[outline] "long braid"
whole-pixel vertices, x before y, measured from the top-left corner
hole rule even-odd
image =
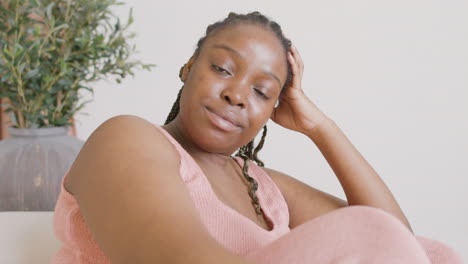
[[[256,161],[257,165],[264,167],[264,163],[257,158],[257,153],[263,146],[266,135],[267,128],[265,124],[263,131],[262,138],[257,146],[253,151],[254,141],[252,140],[246,145],[242,146],[236,154],[236,156],[240,156],[244,161],[244,165],[242,171],[244,177],[249,183],[249,194],[252,200],[252,204],[254,205],[255,210],[257,214],[263,215],[259,202],[258,198],[255,193],[258,188],[258,184],[255,179],[251,177],[248,173],[249,164],[250,160]]]
[[[179,113],[180,105],[180,99],[182,91],[184,87],[185,86],[182,86],[177,95],[176,101],[175,101],[167,118],[164,124],[165,125],[169,124],[172,120],[174,120],[178,113]],[[181,67],[179,71],[179,78],[182,78],[182,73],[185,66],[185,63],[184,66]]]
[[[253,158],[254,160],[259,166],[264,167],[264,165],[263,161],[260,160],[257,155],[258,153],[262,148],[264,144],[265,139],[267,132],[267,126],[265,125],[263,130],[262,137],[259,143],[255,149],[254,148],[253,154]]]
[[[179,112],[180,106],[179,104],[181,95],[183,88],[183,86],[179,91],[177,95],[176,101],[175,101],[167,118],[164,124],[165,125],[169,124],[172,120],[174,120],[177,115]]]
[[[232,25],[243,24],[249,24],[258,25],[270,30],[275,34],[280,41],[284,49],[286,55],[291,46],[291,42],[283,35],[280,25],[271,20],[257,11],[243,15],[232,12],[230,12],[227,18],[224,19],[208,26],[206,30],[206,35],[199,40],[194,55],[198,55],[205,40],[215,32],[226,28]],[[258,157],[258,153],[263,147],[267,131],[267,127],[265,124],[261,139],[258,145],[254,149],[254,140],[241,147],[235,155],[240,157],[245,161],[242,170],[243,177],[249,182],[249,189],[248,193],[252,200],[253,205],[257,214],[264,216],[258,198],[255,193],[258,189],[258,182],[248,174],[249,164],[250,161],[255,161],[257,165],[263,167],[264,163]],[[183,86],[179,91],[175,102],[166,120],[165,125],[170,123],[176,117],[179,112],[180,106],[180,99],[183,88]],[[286,87],[289,86],[292,79],[292,70],[290,64],[287,62],[287,78],[282,90]],[[181,77],[185,64],[180,70],[179,77]]]

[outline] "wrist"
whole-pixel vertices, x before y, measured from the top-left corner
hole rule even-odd
[[[324,118],[315,126],[311,129],[307,130],[304,134],[314,141],[314,139],[315,139],[326,133],[327,129],[328,129],[335,124],[334,121],[326,116],[324,116]]]

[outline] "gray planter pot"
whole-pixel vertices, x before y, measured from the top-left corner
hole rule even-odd
[[[65,173],[67,173],[84,143],[84,142],[74,137],[67,135],[68,127],[37,128],[29,129],[21,129],[9,127],[8,131],[11,137],[0,141],[0,211],[53,211],[60,191],[61,182]]]

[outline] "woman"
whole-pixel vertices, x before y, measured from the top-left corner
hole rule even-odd
[[[155,125],[135,116],[124,115],[109,119],[94,131],[85,144],[63,181],[62,190],[55,211],[55,226],[57,235],[65,244],[53,259],[54,263],[461,263],[460,258],[449,248],[439,242],[414,236],[407,220],[391,193],[377,174],[352,145],[334,122],[317,108],[303,92],[301,82],[304,67],[298,51],[283,34],[279,25],[257,12],[244,15],[232,13],[224,20],[209,26],[193,55],[182,68],[179,76],[184,84],[164,126]],[[270,119],[284,127],[301,133],[310,138],[322,152],[340,181],[346,194],[347,202],[315,189],[281,172],[264,167],[257,155],[266,137],[266,123]],[[262,138],[255,148],[253,140],[263,127]]]

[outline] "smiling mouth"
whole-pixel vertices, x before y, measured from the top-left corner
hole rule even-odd
[[[206,107],[207,116],[210,122],[210,123],[219,129],[224,131],[227,132],[232,132],[240,129],[241,128],[237,125],[217,114],[208,108]]]

